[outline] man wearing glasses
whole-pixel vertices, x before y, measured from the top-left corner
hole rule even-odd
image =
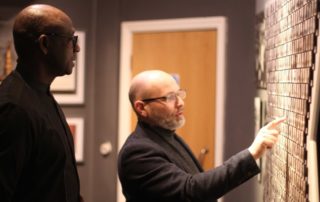
[[[48,5],[31,5],[22,10],[15,18],[13,30],[14,45],[18,56],[16,69],[3,81],[0,87],[0,195],[1,202],[78,202],[82,201],[80,194],[79,180],[74,153],[74,146],[71,133],[63,113],[50,92],[50,85],[56,77],[72,73],[75,63],[76,55],[80,50],[77,41],[77,36],[74,36],[75,29],[70,18],[63,11]]]
[[[186,92],[182,90],[172,76],[162,71],[156,70],[152,70],[142,72],[135,76],[132,81],[129,93],[129,98],[133,108],[138,118],[138,122],[135,130],[128,138],[120,151],[118,161],[118,173],[127,202],[213,202],[227,192],[259,173],[259,169],[255,160],[261,157],[265,150],[272,147],[276,143],[279,133],[277,127],[285,118],[279,118],[271,122],[260,130],[256,138],[250,147],[235,155],[228,160],[222,165],[214,169],[204,172],[197,160],[189,148],[179,136],[174,131],[185,124],[185,119],[183,115],[184,105],[183,99],[186,97]]]

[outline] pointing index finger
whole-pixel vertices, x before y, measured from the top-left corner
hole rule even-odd
[[[265,126],[268,128],[270,128],[278,126],[278,125],[286,120],[286,117],[284,116],[282,117],[278,117],[270,122]]]

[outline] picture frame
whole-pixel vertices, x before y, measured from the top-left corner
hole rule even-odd
[[[262,99],[259,97],[255,97],[254,100],[254,114],[255,128],[254,133],[255,131],[255,138],[258,133],[260,129],[262,126],[262,119],[261,121],[262,115],[261,111],[262,109]],[[262,165],[262,158],[260,158],[256,160],[256,162],[261,171],[258,175],[258,179],[257,177],[259,183],[262,183],[262,174],[264,171]]]
[[[76,31],[74,35],[78,35],[78,44],[80,48],[80,52],[78,52],[74,68],[72,74],[60,77],[56,77],[54,81],[52,82],[51,86],[51,90],[53,95],[58,103],[62,105],[67,105],[84,104],[84,82],[85,60],[85,31]]]
[[[266,89],[267,87],[267,75],[265,55],[266,48],[265,33],[265,17],[264,12],[260,12],[256,17],[255,30],[255,74],[256,84],[258,89]]]
[[[255,128],[255,133],[256,135],[259,131],[262,125],[261,120],[262,122],[261,117],[262,119],[261,112],[261,108],[262,102],[260,97],[255,97],[254,100],[254,112]]]
[[[84,119],[79,117],[70,117],[66,118],[66,119],[72,134],[74,142],[74,146],[76,162],[79,163],[79,162],[83,162],[84,159],[83,159],[84,135]]]

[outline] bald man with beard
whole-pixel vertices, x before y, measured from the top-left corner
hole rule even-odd
[[[122,187],[123,192],[127,202],[212,202],[220,197],[232,189],[256,175],[260,171],[255,160],[261,157],[266,149],[271,148],[276,143],[279,133],[277,126],[286,119],[284,118],[279,118],[271,122],[260,130],[257,136],[249,148],[240,152],[229,159],[222,165],[205,172],[200,165],[188,146],[175,132],[176,129],[183,126],[185,122],[183,114],[186,92],[182,90],[172,76],[165,72],[158,70],[150,70],[139,73],[132,80],[129,95],[130,101],[138,119],[136,128],[126,141],[120,151],[118,159],[118,172]]]
[[[15,18],[13,30],[14,45],[18,56],[16,69],[3,81],[0,87],[0,202],[81,202],[79,180],[74,153],[74,145],[71,133],[62,111],[50,92],[50,86],[55,77],[71,74],[75,63],[76,54],[80,51],[77,41],[77,36],[74,35],[75,29],[70,18],[61,10],[49,5],[31,5],[22,10]]]

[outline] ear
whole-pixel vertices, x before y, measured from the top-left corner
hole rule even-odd
[[[145,108],[145,105],[143,101],[138,100],[134,102],[134,107],[136,111],[140,116],[145,117],[147,116],[147,112]]]
[[[40,34],[39,41],[39,46],[44,55],[47,55],[48,52],[49,42],[48,36],[47,36],[43,34],[41,36]]]

